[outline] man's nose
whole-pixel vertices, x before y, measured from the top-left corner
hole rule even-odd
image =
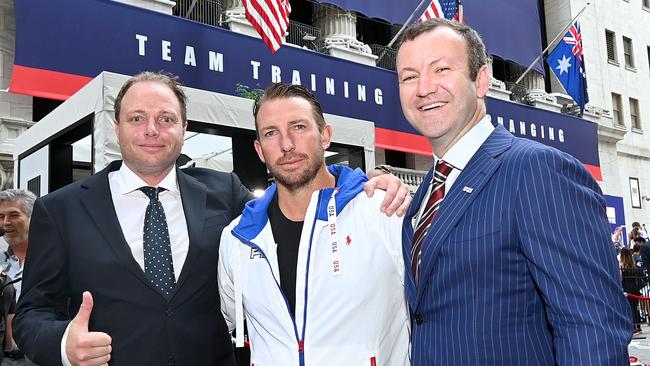
[[[295,147],[295,145],[290,137],[291,136],[285,135],[281,137],[281,148],[283,152],[287,152],[292,151]]]
[[[424,73],[419,76],[418,80],[417,91],[419,97],[425,97],[433,93],[437,92],[439,85],[437,80],[435,77],[427,75],[428,74]]]
[[[159,127],[157,122],[155,118],[154,117],[150,117],[149,119],[148,117],[145,123],[146,134],[150,136],[154,136],[158,134],[159,132]]]

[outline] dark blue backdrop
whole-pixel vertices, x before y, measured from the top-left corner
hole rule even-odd
[[[180,76],[186,86],[238,96],[245,89],[263,88],[272,81],[274,73],[283,82],[297,82],[313,88],[326,113],[373,121],[377,129],[377,146],[427,154],[431,150],[426,139],[418,135],[403,117],[399,100],[396,76],[394,72],[328,56],[323,54],[286,45],[273,56],[259,39],[175,17],[107,0],[17,0],[16,5],[16,52],[14,72],[10,90],[33,95],[46,95],[57,91],[72,78],[81,82],[67,94],[62,93],[62,100],[104,70],[131,75],[143,70],[166,70]],[[591,170],[595,177],[600,178],[597,142],[597,126],[592,122],[511,102],[488,98],[488,113],[516,135],[533,139],[558,148],[578,158]],[[210,56],[220,67],[210,67]]]
[[[542,52],[541,24],[538,0],[462,0],[465,22],[477,30],[483,38],[489,53],[514,62],[526,67]],[[403,24],[421,1],[419,0],[318,0],[323,3],[333,4],[347,10],[355,10],[369,17],[382,19],[395,24]],[[417,12],[412,21],[416,21],[429,4],[427,0]],[[541,59],[534,68],[538,71],[544,73]]]

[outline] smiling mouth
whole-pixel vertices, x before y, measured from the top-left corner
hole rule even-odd
[[[422,111],[426,111],[439,108],[440,107],[444,106],[448,103],[446,102],[437,102],[427,105],[423,106],[419,108]]]

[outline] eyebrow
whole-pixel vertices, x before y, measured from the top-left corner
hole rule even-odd
[[[426,65],[429,66],[433,66],[443,61],[443,58],[441,57],[434,59]],[[408,66],[401,69],[398,69],[397,71],[398,75],[400,72],[413,71],[417,71],[415,67],[410,67]]]

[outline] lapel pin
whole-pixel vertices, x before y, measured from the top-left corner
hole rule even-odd
[[[462,189],[462,191],[467,193],[470,194],[473,192],[473,188],[466,186]]]

